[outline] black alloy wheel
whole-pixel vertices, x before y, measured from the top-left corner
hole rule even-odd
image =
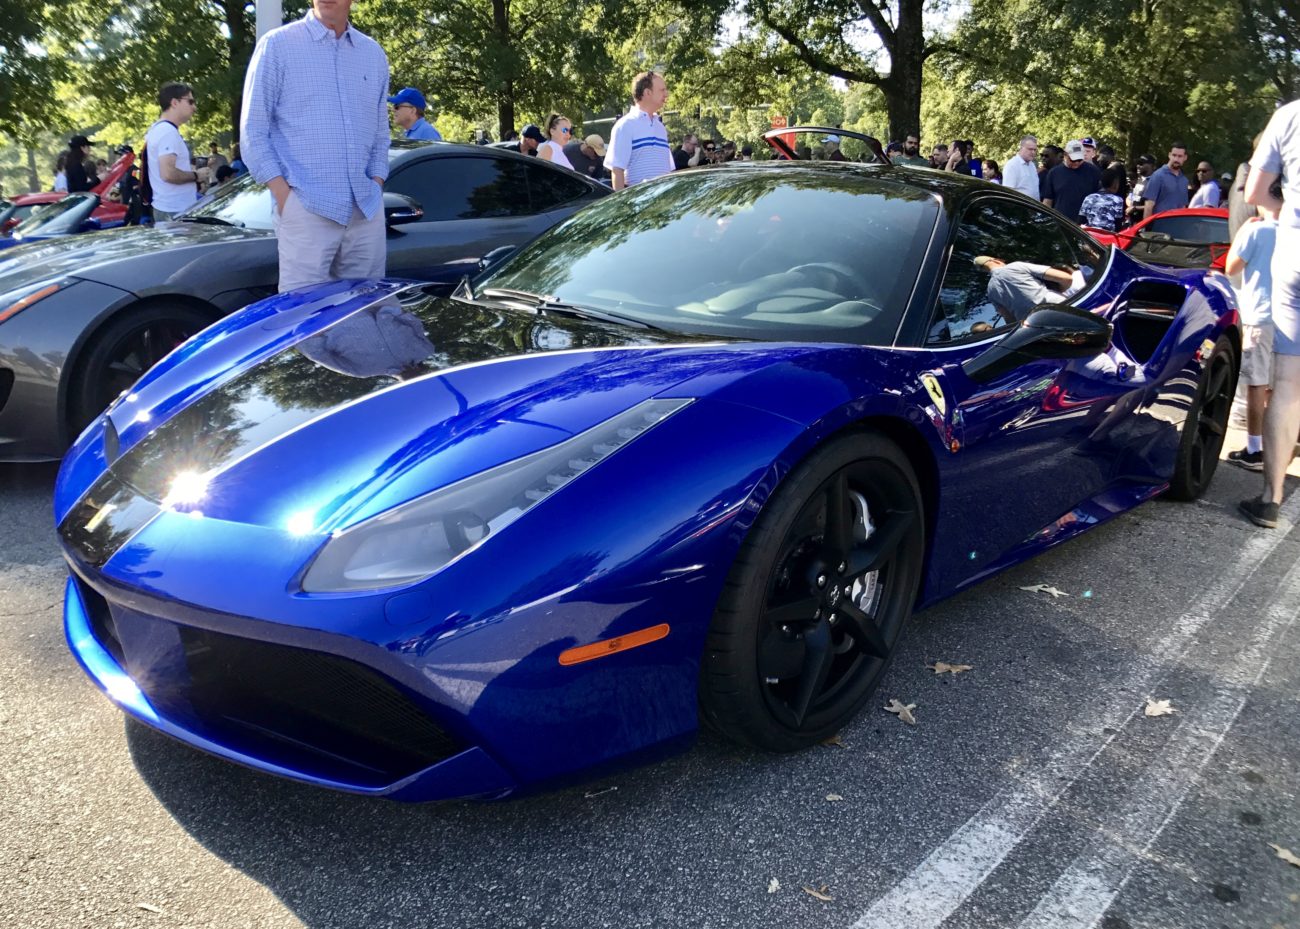
[[[1175,499],[1189,501],[1198,498],[1208,487],[1215,473],[1225,437],[1238,375],[1236,354],[1227,336],[1221,336],[1204,365],[1191,406],[1183,426],[1169,495]]]
[[[789,752],[815,744],[840,730],[860,709],[878,685],[914,603],[920,580],[924,538],[924,514],[917,483],[905,455],[883,436],[861,433],[842,437],[817,450],[781,485],[763,510],[741,550],[715,612],[702,667],[700,694],[702,718],[729,738],[764,749]]]
[[[211,316],[193,307],[159,305],[143,307],[115,319],[97,335],[85,360],[73,400],[70,419],[74,435],[85,427],[117,397],[132,386],[144,373],[178,346],[211,323]]]

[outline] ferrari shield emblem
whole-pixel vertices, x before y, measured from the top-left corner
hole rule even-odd
[[[946,414],[946,401],[942,390],[935,376],[929,373],[922,373],[920,378],[934,404],[941,416]]]

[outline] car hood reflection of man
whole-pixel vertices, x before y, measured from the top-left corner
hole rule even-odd
[[[337,372],[356,377],[392,376],[405,379],[427,372],[423,363],[436,354],[437,350],[426,336],[424,326],[418,317],[406,311],[396,300],[389,298],[356,313],[303,342],[299,347],[302,354],[319,364]]]

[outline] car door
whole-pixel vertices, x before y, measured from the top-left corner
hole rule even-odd
[[[950,247],[926,337],[926,346],[942,352],[943,364],[931,373],[949,433],[958,445],[955,478],[948,483],[946,509],[980,516],[946,526],[945,550],[963,553],[948,566],[960,576],[949,579],[955,584],[1001,566],[1012,551],[1079,517],[1073,511],[1078,504],[1098,494],[1112,481],[1122,445],[1115,440],[1142,391],[1131,382],[1135,372],[1109,353],[1086,359],[1032,361],[982,384],[969,379],[960,365],[992,347],[1012,326],[1001,284],[995,286],[989,257],[1035,266],[1077,269],[1085,287],[1068,302],[1093,311],[1109,305],[1103,280],[1107,254],[1048,211],[1018,198],[994,194],[977,196],[962,210]],[[1037,302],[1056,302],[1067,299],[1062,293]]]
[[[409,196],[420,204],[424,212],[422,220],[388,230],[388,274],[395,277],[408,277],[453,285],[464,275],[476,272],[478,260],[496,247],[521,244],[539,231],[530,193],[526,163],[521,158],[488,153],[438,154],[402,165],[389,179],[385,189]]]

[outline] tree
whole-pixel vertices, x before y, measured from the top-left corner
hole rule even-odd
[[[780,37],[806,66],[824,75],[878,87],[883,95],[888,115],[890,138],[899,138],[919,128],[923,69],[926,60],[946,47],[925,35],[923,14],[926,0],[746,0],[743,7],[748,16]],[[879,60],[881,52],[888,60],[888,66]],[[879,52],[870,51],[873,44],[879,44]]]
[[[1282,100],[1289,101],[1300,97],[1300,0],[1240,0],[1243,18],[1243,29],[1249,43],[1260,59],[1268,63],[1269,77]]]
[[[50,20],[58,16],[58,9],[44,3],[21,0],[0,0],[0,132],[29,145],[37,135],[61,122],[61,108],[52,91],[56,84],[68,76],[67,61],[47,54],[38,44]]]

